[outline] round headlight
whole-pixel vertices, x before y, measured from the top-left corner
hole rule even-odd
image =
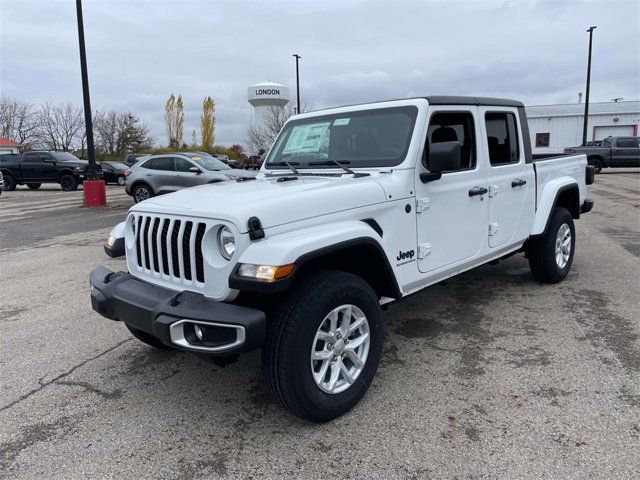
[[[230,260],[233,255],[235,251],[235,237],[231,231],[228,227],[224,227],[219,230],[218,235],[218,247],[220,252],[225,259]]]

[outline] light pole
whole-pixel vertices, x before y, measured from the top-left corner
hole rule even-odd
[[[89,174],[89,179],[83,182],[83,192],[84,204],[88,206],[101,206],[106,204],[106,194],[104,181],[98,180],[95,157],[95,153],[92,123],[92,113],[90,103],[90,99],[85,45],[83,21],[82,8],[81,0],[76,0],[79,46],[81,70],[83,94],[84,112],[87,142],[87,146]]]
[[[293,54],[293,58],[294,56],[296,60],[296,80],[297,102],[297,113],[299,114],[301,113],[300,106],[300,96],[299,75],[299,61],[302,57],[298,54]]]
[[[587,141],[587,133],[588,123],[589,105],[590,83],[591,68],[592,46],[592,42],[593,30],[597,28],[597,26],[591,26],[587,31],[589,34],[589,48],[588,55],[587,78],[586,83],[585,106],[584,115],[583,134],[582,145],[584,146]]]

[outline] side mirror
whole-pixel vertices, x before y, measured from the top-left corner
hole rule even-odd
[[[193,166],[191,167],[190,167],[188,171],[192,173],[199,174],[201,174],[202,173],[200,169],[197,167]]]
[[[443,172],[459,170],[461,165],[461,149],[459,141],[453,141],[449,142],[440,142],[431,144],[429,150],[429,171],[420,174],[420,180],[424,183],[440,179]],[[427,167],[426,162],[423,162],[425,167]]]

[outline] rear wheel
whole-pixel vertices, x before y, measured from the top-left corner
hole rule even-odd
[[[345,272],[333,271],[319,271],[305,278],[281,305],[270,320],[269,330],[263,353],[263,366],[269,387],[285,407],[297,416],[316,422],[324,422],[344,414],[359,402],[366,392],[376,372],[381,355],[384,331],[378,297],[368,284],[359,277]]]
[[[596,174],[602,173],[601,172],[603,168],[603,163],[601,159],[597,158],[589,158],[588,160],[588,164],[593,166],[595,169]]]
[[[145,332],[135,328],[127,324],[125,324],[127,328],[135,338],[144,343],[155,348],[166,350],[171,350],[171,347],[168,346],[159,341],[158,339],[150,335]]]
[[[41,185],[41,183],[28,183],[27,186],[29,189],[34,190],[38,189]]]
[[[569,211],[564,208],[556,208],[553,212],[546,231],[543,235],[532,238],[530,242],[529,255],[529,263],[532,274],[536,280],[546,283],[558,283],[566,277],[571,267],[575,250],[575,229],[573,219]]]
[[[73,175],[69,174],[64,174],[60,179],[60,184],[64,192],[65,191],[73,191],[77,190],[78,186],[78,183],[76,179]]]
[[[139,184],[134,187],[132,194],[135,202],[138,203],[148,199],[152,197],[153,193],[151,189],[148,185],[144,184]]]
[[[118,185],[123,186],[125,185],[125,177],[123,175],[119,175],[121,176],[118,176],[117,181]]]
[[[10,175],[5,175],[4,178],[4,190],[9,191],[14,191],[16,188],[16,182],[14,178]]]

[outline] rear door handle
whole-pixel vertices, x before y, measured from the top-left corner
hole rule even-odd
[[[522,186],[526,184],[526,180],[521,179],[517,179],[511,182],[512,189],[513,188],[514,188]]]
[[[483,195],[488,193],[488,189],[484,187],[475,187],[468,192],[468,193],[470,197],[479,195]]]

